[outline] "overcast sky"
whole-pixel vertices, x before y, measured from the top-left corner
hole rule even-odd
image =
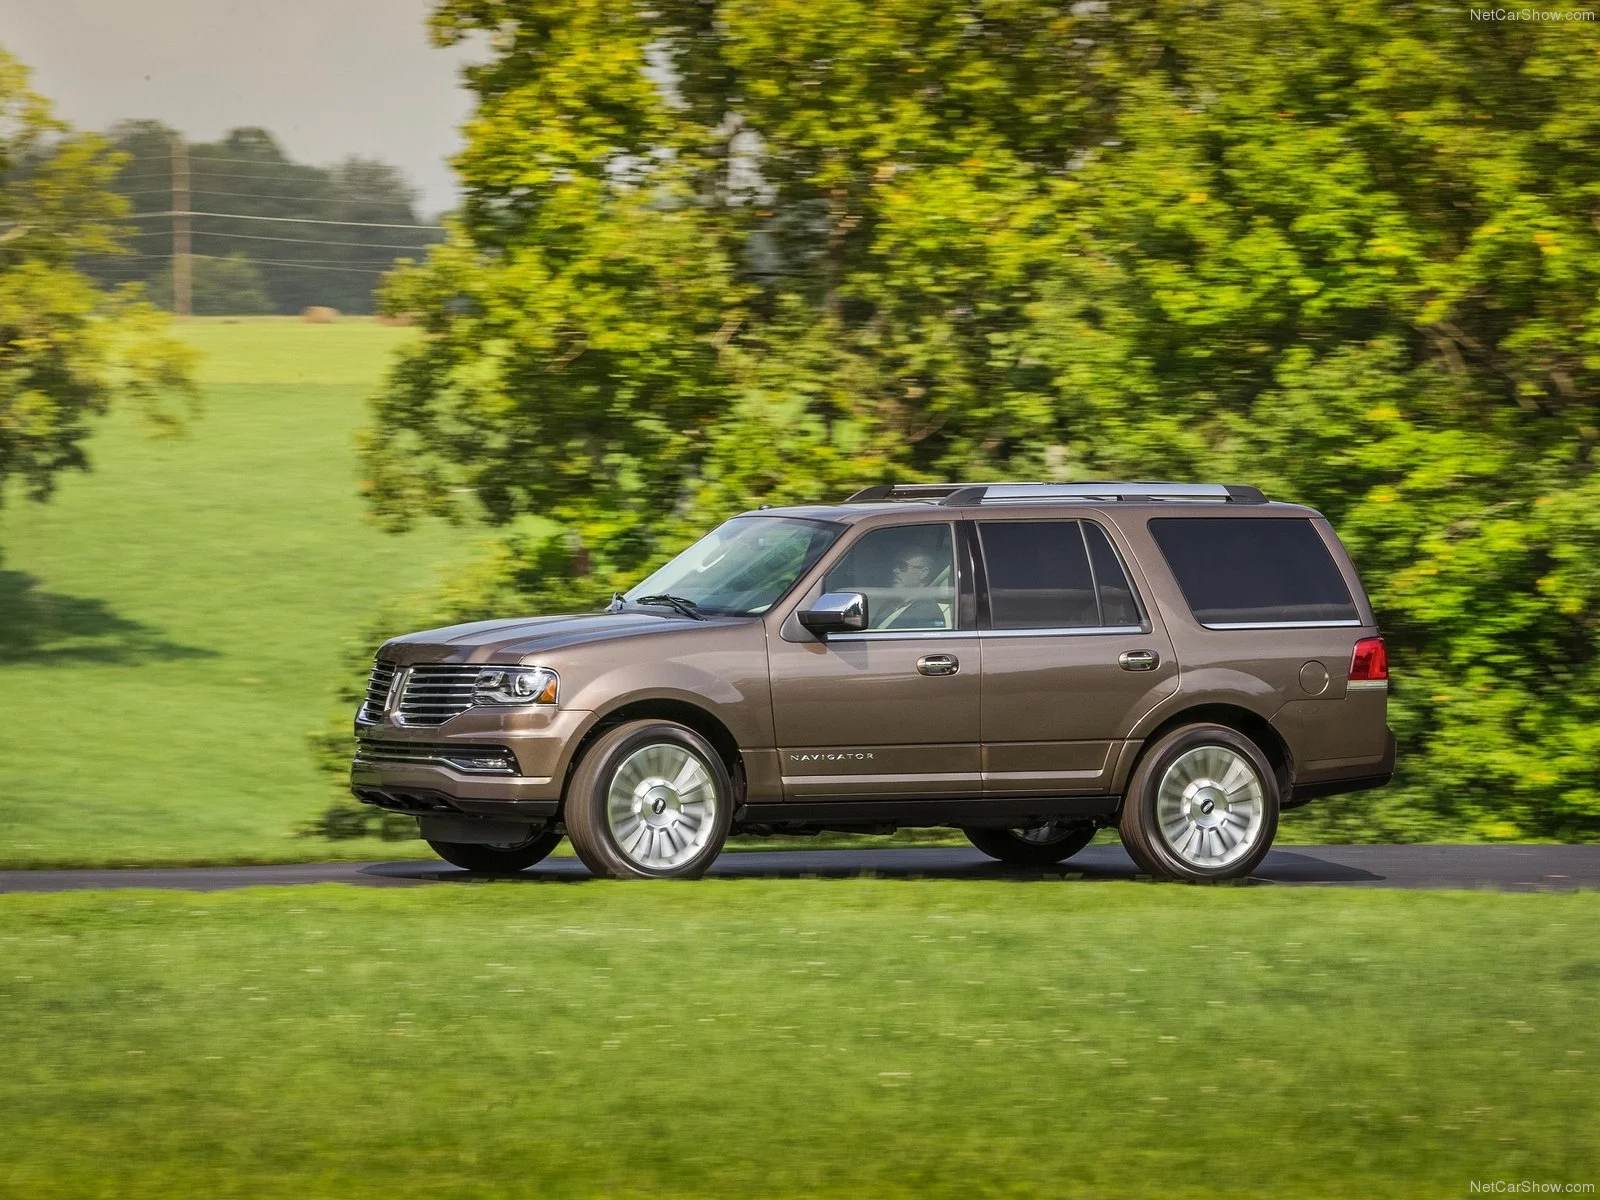
[[[446,160],[460,145],[459,126],[470,110],[470,98],[458,85],[458,68],[473,55],[463,48],[434,49],[424,34],[425,0],[0,0],[0,44],[34,70],[34,87],[52,100],[59,115],[79,128],[103,129],[125,118],[157,118],[196,141],[212,140],[236,125],[258,125],[271,131],[293,159],[322,165],[353,154],[385,160],[401,168],[422,195],[422,209],[429,214],[454,204],[455,184]]]

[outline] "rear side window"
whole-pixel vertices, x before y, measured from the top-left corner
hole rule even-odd
[[[1322,622],[1359,623],[1358,612],[1340,571],[1311,520],[1302,518],[1184,518],[1151,518],[1149,527],[1197,620],[1208,626]]]
[[[1140,625],[1140,617],[1132,589],[1111,545],[1097,525],[1075,521],[979,522],[979,534],[987,575],[992,628],[1000,629],[1058,629]]]
[[[1142,618],[1134,592],[1120,561],[1105,532],[1093,522],[1084,522],[1082,526],[1088,546],[1102,609],[1102,624],[1111,627],[1141,626]]]

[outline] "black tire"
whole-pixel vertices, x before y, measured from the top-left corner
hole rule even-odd
[[[1118,830],[1128,854],[1142,871],[1154,877],[1200,883],[1240,878],[1251,874],[1269,851],[1276,832],[1281,802],[1278,776],[1258,746],[1240,731],[1217,724],[1194,724],[1172,730],[1149,748],[1132,774],[1125,796]],[[1213,819],[1214,807],[1200,816],[1170,821],[1165,831],[1158,813],[1162,785],[1180,758],[1192,763],[1213,751],[1218,762],[1237,763],[1255,776],[1230,793],[1214,786],[1204,769],[1187,786],[1198,789],[1184,805],[1221,804],[1224,824],[1212,835],[1193,823]],[[1237,858],[1213,864],[1203,860],[1234,853],[1225,840],[1235,831],[1253,838]],[[1171,776],[1172,791],[1177,791],[1187,771],[1183,767]],[[1192,847],[1183,853],[1173,844],[1176,837]],[[1204,854],[1213,836],[1220,853]],[[1186,836],[1198,836],[1198,852],[1188,841]],[[1249,834],[1257,807],[1261,818]]]
[[[663,720],[641,720],[621,724],[603,733],[587,748],[569,782],[564,811],[566,828],[576,854],[596,876],[620,879],[698,878],[718,856],[731,827],[735,789],[726,763],[705,738],[686,726]],[[679,796],[671,787],[657,795],[663,783],[647,769],[653,754],[667,761],[688,761],[680,756],[692,756],[698,765],[693,784]],[[626,795],[630,775],[639,778],[634,790],[640,805],[648,801],[649,813],[635,805],[632,819],[621,808],[622,841],[613,826],[612,790],[621,775],[620,791]],[[659,839],[662,846],[682,839],[681,861],[664,854],[659,861],[649,861]],[[649,849],[642,849],[643,841],[628,842],[628,836],[650,824]],[[701,821],[688,824],[697,811]]]
[[[1009,864],[1033,866],[1049,866],[1068,859],[1082,850],[1093,840],[1098,827],[1092,822],[1057,824],[1049,827],[1055,835],[1050,841],[1030,841],[1020,835],[1022,831],[1005,828],[965,828],[961,831],[975,847],[990,857]]]
[[[559,829],[537,831],[527,841],[511,846],[436,841],[429,839],[428,844],[445,861],[469,871],[504,874],[519,872],[545,859],[559,844],[563,836]]]

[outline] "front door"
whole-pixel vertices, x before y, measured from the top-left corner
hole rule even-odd
[[[987,581],[983,642],[982,730],[984,795],[997,796],[1107,794],[1116,763],[1116,756],[1135,721],[1178,686],[1178,667],[1170,640],[1142,605],[1106,532],[1095,521],[994,520],[978,522],[978,538]]]
[[[961,598],[971,587],[957,561],[950,523],[922,523],[868,530],[852,543],[798,606],[803,607],[822,592],[859,592],[867,598],[868,628],[862,632],[815,637],[788,620],[783,636],[768,640],[776,739],[786,800],[901,799],[980,794],[979,699],[981,684],[980,644]]]

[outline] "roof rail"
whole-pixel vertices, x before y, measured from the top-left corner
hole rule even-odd
[[[997,484],[880,484],[861,489],[847,498],[846,503],[852,503],[894,500],[931,500],[942,501],[952,494],[976,487],[1001,486]]]
[[[857,491],[845,503],[909,500],[931,500],[945,506],[966,507],[991,502],[1067,499],[1130,501],[1168,500],[1206,500],[1248,504],[1266,504],[1266,496],[1257,488],[1245,485],[1150,482],[1015,483],[878,485]]]

